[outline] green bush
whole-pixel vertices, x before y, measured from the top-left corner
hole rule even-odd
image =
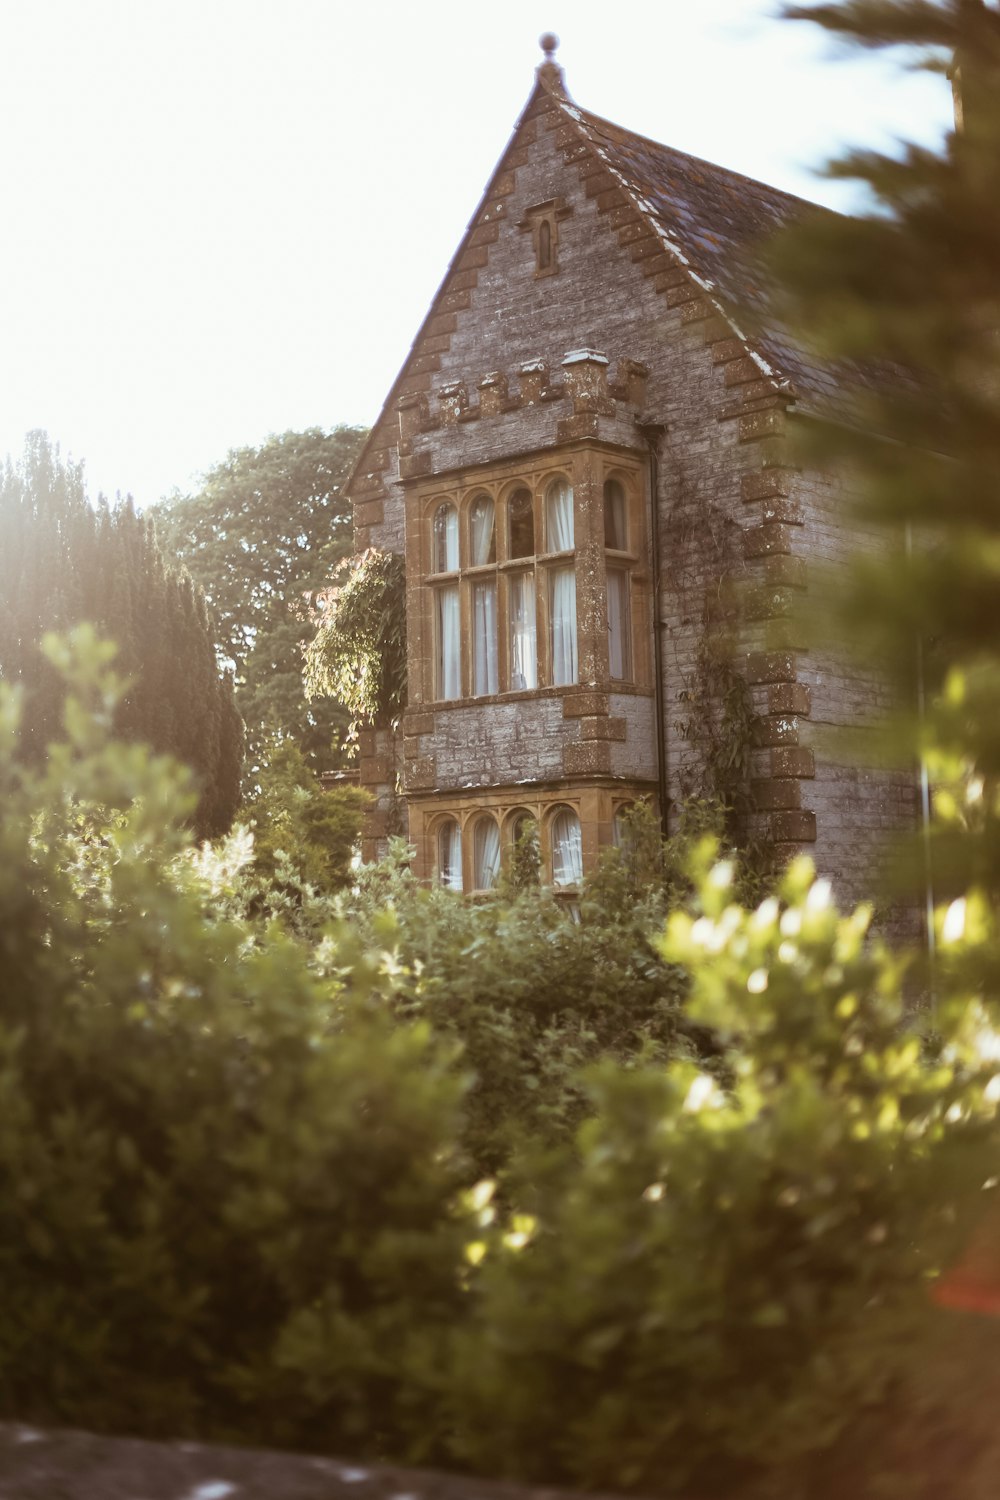
[[[386,1432],[399,1453],[434,1424],[424,1408],[441,1366],[443,1340],[461,1305],[461,1217],[454,1146],[462,1081],[427,1026],[394,1023],[372,1002],[365,970],[345,974],[335,998],[294,939],[276,929],[262,945],[240,923],[203,921],[203,890],[171,857],[184,848],[182,821],[191,804],[190,779],[171,764],[106,737],[115,694],[106,674],[108,650],[80,631],[73,654],[49,642],[49,656],[75,666],[76,693],[67,706],[68,738],[37,773],[16,764],[17,700],[3,690],[0,777],[5,813],[0,841],[0,1411],[7,1416],[159,1434],[231,1437],[362,1451],[379,1447]]]
[[[938,1021],[948,1038],[930,1043],[916,1032],[900,1004],[902,962],[866,939],[867,912],[841,918],[804,860],[789,873],[781,894],[751,913],[730,901],[731,866],[710,864],[707,845],[697,886],[702,915],[673,914],[661,951],[691,975],[690,1014],[715,1032],[732,1065],[727,1087],[691,1063],[628,1071],[605,1062],[589,1076],[596,1111],[530,1201],[531,1217],[482,1237],[478,1317],[458,1334],[455,1452],[477,1470],[550,1482],[664,1494],[730,1495],[760,1475],[779,1474],[782,1494],[816,1493],[824,1464],[862,1411],[882,1401],[905,1369],[908,1333],[927,1315],[926,1286],[969,1226],[959,1212],[995,1162],[996,1142],[981,1050],[996,1034],[970,995],[943,1008]]]

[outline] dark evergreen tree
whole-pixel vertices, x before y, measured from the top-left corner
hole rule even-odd
[[[22,740],[25,755],[38,762],[58,735],[64,695],[59,677],[38,648],[43,635],[88,620],[119,646],[118,670],[129,682],[116,710],[116,732],[126,739],[143,742],[186,763],[195,773],[200,795],[194,822],[199,837],[227,830],[238,806],[243,736],[230,676],[221,676],[205,600],[189,577],[171,571],[164,561],[151,520],[137,513],[130,499],[112,508],[103,499],[93,508],[87,499],[81,467],[63,461],[44,433],[30,433],[21,463],[6,462],[0,482],[0,679],[21,685],[27,697]]]

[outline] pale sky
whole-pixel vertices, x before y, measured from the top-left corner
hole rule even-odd
[[[185,490],[229,449],[290,428],[373,422],[533,84],[540,33],[556,30],[569,92],[581,105],[641,133],[835,207],[850,206],[850,189],[816,180],[809,169],[848,143],[889,148],[897,138],[936,142],[951,121],[948,85],[926,74],[903,75],[876,58],[842,60],[815,28],[773,20],[771,0],[505,0],[497,5],[405,0],[166,0],[0,0],[0,452],[20,452],[25,431],[41,426],[86,468],[91,491],[131,491],[143,507],[176,487]]]

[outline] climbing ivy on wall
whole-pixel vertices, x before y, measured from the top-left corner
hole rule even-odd
[[[343,702],[352,716],[352,737],[362,727],[386,727],[398,720],[406,701],[406,673],[405,565],[401,556],[372,548],[347,560],[337,583],[324,600],[318,630],[306,653],[305,684],[308,695],[331,695]]]

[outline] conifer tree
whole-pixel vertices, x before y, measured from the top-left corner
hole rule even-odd
[[[895,671],[905,709],[891,725],[899,749],[928,768],[940,817],[933,832],[932,878],[938,901],[976,884],[1000,896],[1000,197],[1000,12],[976,0],[851,0],[847,3],[788,7],[791,19],[812,21],[843,41],[871,49],[901,47],[910,66],[951,74],[957,91],[957,127],[940,152],[910,144],[893,155],[857,150],[827,168],[831,175],[863,182],[876,206],[866,217],[817,215],[783,237],[775,251],[775,281],[787,290],[782,312],[803,337],[839,366],[856,405],[853,425],[799,424],[803,457],[854,475],[866,521],[884,521],[888,545],[881,555],[858,558],[850,579],[838,581],[840,627],[879,645]]]
[[[0,679],[21,685],[27,697],[22,743],[28,757],[39,762],[59,732],[63,701],[60,679],[38,646],[44,633],[89,621],[119,646],[118,669],[130,682],[116,710],[116,732],[124,738],[145,743],[186,763],[194,771],[200,795],[194,826],[200,837],[223,832],[230,826],[238,804],[243,728],[235,704],[231,677],[220,675],[205,600],[188,577],[171,572],[165,563],[150,520],[137,513],[130,499],[112,508],[103,499],[92,508],[85,491],[81,466],[63,461],[44,433],[30,433],[21,464],[5,463],[0,486]]]

